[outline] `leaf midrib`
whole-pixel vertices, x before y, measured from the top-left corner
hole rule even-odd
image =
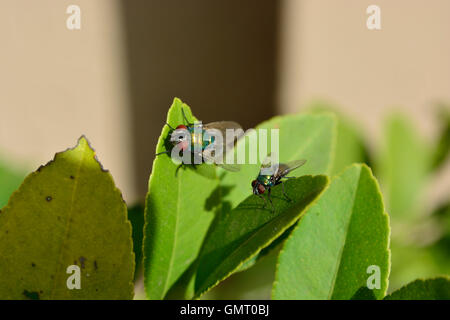
[[[76,191],[77,193],[78,181],[80,180],[79,175],[85,159],[86,144],[85,143],[82,150],[82,156],[79,162],[76,175],[74,175],[78,178],[74,180],[74,185],[72,189],[72,192],[69,212],[66,221],[67,221],[64,230],[65,230],[63,239],[61,242],[60,248],[56,265],[55,277],[55,281],[53,283],[53,287],[50,292],[50,299],[52,299],[55,291],[56,285],[59,279],[58,275],[63,274],[62,272],[57,272],[61,264],[60,262],[63,254],[63,248],[64,248],[68,238],[68,235],[71,223],[71,217],[73,213],[74,202]]]
[[[235,256],[240,249],[256,236],[260,233],[260,231],[270,223],[274,223],[282,218],[284,214],[281,213],[271,220],[268,221],[254,230],[250,236],[242,243],[238,246],[224,259],[220,263],[208,277],[204,282],[207,286],[203,285],[201,290],[196,293],[196,297],[200,297],[204,293],[214,286],[217,283],[221,281],[231,274],[236,270],[243,264],[258,254],[261,250],[269,245],[282,234],[291,226],[297,221],[300,217],[302,213],[306,212],[311,205],[316,200],[313,200],[305,207],[299,212],[297,217],[293,217],[291,222],[279,231],[276,235],[272,237],[262,245],[252,254],[248,257],[244,259],[232,270],[214,283],[210,283],[213,282],[208,280],[219,271],[226,260],[233,260],[229,258]],[[286,210],[290,210],[295,207],[291,207]],[[211,284],[208,286],[208,282]]]

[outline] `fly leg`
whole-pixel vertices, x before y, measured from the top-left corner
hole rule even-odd
[[[170,152],[166,150],[167,151],[165,151],[155,154],[157,156],[164,154],[169,154]]]
[[[178,172],[180,168],[181,168],[185,165],[183,162],[179,165],[178,166],[176,169],[175,174],[176,178],[178,173]]]
[[[164,124],[166,125],[172,130],[176,130],[168,123]]]
[[[266,208],[267,202],[267,201],[264,197],[264,196],[260,194],[258,195],[264,202],[263,209]]]

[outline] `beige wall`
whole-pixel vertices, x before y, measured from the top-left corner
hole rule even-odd
[[[282,15],[281,40],[279,99],[281,109],[286,112],[296,110],[304,103],[318,97],[329,99],[337,103],[373,135],[379,133],[381,120],[393,107],[398,108],[411,115],[419,127],[428,135],[433,134],[433,114],[430,109],[430,104],[436,99],[450,99],[450,1],[446,0],[339,0],[284,0],[281,11]],[[381,8],[381,30],[368,30],[366,26],[366,8],[373,3]]]
[[[436,135],[436,115],[432,107],[435,100],[450,101],[450,1],[446,0],[338,0],[284,0],[281,7],[280,66],[278,89],[278,106],[282,112],[293,112],[299,110],[301,106],[316,98],[325,99],[335,103],[365,131],[372,145],[379,142],[384,118],[395,109],[408,114],[422,135],[429,139]],[[443,170],[434,177],[427,195],[435,202],[448,200],[448,191],[450,187],[450,162]],[[366,8],[373,3],[381,8],[381,30],[368,30],[366,26]]]
[[[81,134],[86,134],[90,140],[104,166],[110,170],[126,198],[132,199],[134,195],[132,172],[128,114],[126,108],[128,103],[126,70],[119,2],[106,0],[78,0],[74,1],[52,0],[29,1],[25,0],[8,0],[0,2],[0,71],[0,152],[32,169],[53,158],[54,152],[63,150],[74,145]],[[81,30],[70,31],[66,27],[66,9],[69,4],[80,5],[82,19]]]
[[[105,167],[110,170],[128,202],[143,198],[146,191],[157,139],[166,117],[167,110],[176,95],[190,104],[204,122],[235,119],[248,128],[274,114],[275,48],[277,5],[271,0],[248,0],[244,3],[238,0],[219,1],[199,0],[194,2],[125,0],[41,0],[5,0],[0,3],[1,72],[0,77],[0,154],[25,162],[32,169],[52,158],[54,152],[73,145],[82,133],[88,136]],[[66,28],[66,7],[76,3],[81,9],[81,31],[71,31]]]
[[[407,111],[425,136],[433,136],[435,129],[430,103],[436,99],[450,100],[450,2],[446,0],[378,0],[282,0],[280,14],[272,1],[214,1],[204,0],[193,2],[162,1],[76,0],[2,0],[0,6],[0,153],[34,168],[52,158],[54,153],[73,145],[82,132],[89,137],[105,167],[110,169],[125,197],[130,203],[145,192],[156,140],[168,104],[175,95],[191,104],[204,120],[236,119],[248,127],[277,112],[295,112],[303,104],[317,97],[334,101],[349,115],[358,121],[374,141],[379,136],[383,117],[394,107]],[[70,32],[66,27],[66,9],[69,4],[78,4],[82,10],[82,29]],[[381,6],[382,31],[369,31],[366,27],[366,8],[370,3]],[[273,97],[275,71],[278,76],[278,108]],[[438,189],[444,192],[450,188],[450,179],[442,178]],[[278,21],[279,25],[279,51],[274,49]],[[275,51],[279,57],[279,69],[274,69]]]

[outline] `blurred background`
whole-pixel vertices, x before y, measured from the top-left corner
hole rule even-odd
[[[53,158],[54,153],[75,145],[77,139],[82,133],[88,137],[104,167],[109,169],[129,205],[141,201],[145,195],[157,140],[173,97],[178,97],[188,104],[202,121],[235,120],[249,128],[274,115],[299,112],[313,108],[332,109],[339,114],[342,125],[349,129],[341,138],[358,144],[362,151],[356,152],[353,160],[369,162],[380,181],[392,221],[392,266],[390,291],[413,279],[450,273],[450,164],[448,160],[450,81],[450,2],[445,0],[376,0],[279,0],[215,1],[133,0],[1,0],[0,5],[0,184],[0,208],[27,173]],[[234,275],[208,295],[212,298],[269,298],[275,254],[251,269]],[[368,6],[374,4],[381,8],[381,30],[369,30],[366,25]],[[65,11],[71,4],[80,7],[81,29],[70,30],[65,23],[72,14]]]

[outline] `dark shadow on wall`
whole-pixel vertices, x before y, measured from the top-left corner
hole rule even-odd
[[[196,116],[204,122],[219,120],[236,120],[246,129],[274,115],[276,54],[278,15],[278,2],[271,0],[224,1],[212,0],[179,1],[171,0],[148,1],[140,0],[123,0],[122,5],[126,38],[131,103],[135,174],[139,195],[143,197],[147,190],[147,178],[150,172],[155,151],[156,142],[166,118],[166,112],[174,97],[178,97],[191,106]]]

